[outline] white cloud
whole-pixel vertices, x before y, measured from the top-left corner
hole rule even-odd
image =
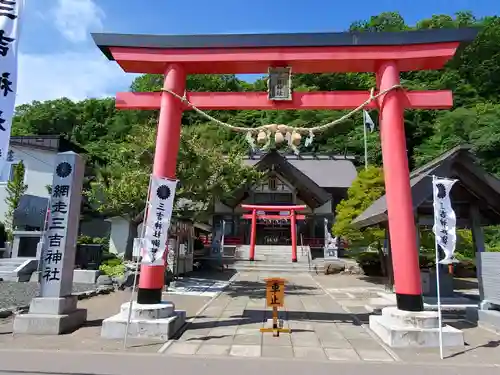
[[[124,73],[116,63],[109,61],[97,49],[94,51],[53,53],[44,55],[19,53],[19,69],[16,105],[28,103],[34,100],[42,101],[66,97],[73,100],[82,100],[88,98],[97,98],[115,95],[118,90],[126,91],[135,75]]]
[[[94,0],[57,0],[57,5],[51,12],[54,18],[56,27],[65,38],[72,42],[77,43],[87,41],[90,32],[99,31],[103,28],[104,11],[96,4]]]

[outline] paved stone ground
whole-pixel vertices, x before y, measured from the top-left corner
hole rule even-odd
[[[100,333],[102,320],[119,312],[120,305],[130,300],[130,291],[120,291],[105,295],[99,296],[86,300],[79,301],[78,307],[88,309],[88,322],[74,333],[57,336],[38,336],[12,335],[12,327],[13,317],[0,320],[0,350],[9,349],[20,349],[81,351],[104,352],[117,352],[123,350],[123,341],[102,339]],[[178,308],[186,310],[188,318],[194,316],[210,298],[206,297],[177,295],[170,295],[166,292],[163,298],[174,302]],[[146,353],[156,353],[164,343],[163,341],[128,339],[128,351]]]
[[[223,281],[204,278],[199,278],[185,277],[177,280],[169,286],[168,291],[169,294],[189,295],[193,296],[214,297],[228,285],[229,281]]]
[[[121,375],[156,374],[162,369],[169,373],[188,375],[216,375],[227,374],[250,375],[267,373],[274,374],[301,375],[305,374],[324,375],[338,374],[347,375],[412,375],[425,375],[437,372],[441,375],[468,375],[480,371],[482,375],[498,375],[500,367],[484,365],[480,363],[471,363],[467,365],[439,364],[412,364],[397,362],[385,363],[363,362],[338,362],[310,360],[268,359],[221,357],[208,358],[201,356],[185,356],[181,357],[171,356],[167,358],[163,356],[143,353],[103,353],[36,351],[0,351],[1,374],[48,375],[79,375],[92,374]]]
[[[39,289],[39,284],[32,282],[18,282],[0,281],[0,309],[20,306],[29,304],[32,298],[37,296]],[[87,284],[73,284],[73,292],[83,292],[97,288],[96,286]]]
[[[287,279],[285,307],[281,314],[286,326],[292,329],[292,333],[273,337],[271,333],[260,333],[259,328],[267,325],[267,319],[271,318],[271,310],[265,307],[265,283],[263,279],[272,275],[261,273],[240,273],[226,291],[213,301],[189,326],[179,339],[171,344],[166,351],[167,355],[223,356],[240,357],[299,358],[311,360],[394,362],[390,351],[386,350],[360,322],[361,317],[346,312],[339,303],[321,289],[313,278],[306,274],[301,275],[289,274],[280,275],[273,274]]]
[[[463,364],[471,363],[494,364],[500,364],[500,335],[478,327],[466,321],[464,311],[455,311],[443,312],[443,318],[445,323],[463,331],[466,344],[463,348],[444,348],[445,362],[451,362]],[[341,305],[346,310],[357,314],[367,326],[368,324],[368,316],[365,306],[371,298],[378,297],[377,292],[384,291],[384,286],[381,280],[375,280],[360,276],[356,277],[350,276],[337,275],[335,276],[318,276],[314,277],[333,299]],[[401,361],[414,363],[418,362],[433,363],[442,362],[439,357],[439,349],[433,348],[413,349],[390,349]],[[463,294],[475,295],[474,290],[466,290],[463,286],[459,290],[468,291]],[[377,282],[378,284],[369,283],[368,280]],[[473,283],[470,279],[467,283]]]

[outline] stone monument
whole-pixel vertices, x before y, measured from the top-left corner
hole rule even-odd
[[[77,308],[77,297],[72,295],[73,275],[81,205],[84,170],[84,162],[81,156],[73,152],[65,152],[57,154],[50,200],[50,208],[47,224],[42,238],[39,279],[40,285],[40,296],[32,299],[28,313],[15,316],[13,333],[56,335],[75,330],[87,320],[87,310]]]

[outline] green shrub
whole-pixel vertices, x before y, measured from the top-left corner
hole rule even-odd
[[[103,251],[108,253],[109,249],[109,238],[105,237],[92,237],[88,236],[80,235],[77,240],[77,244],[79,245],[86,244],[98,244],[103,246]]]
[[[125,265],[121,264],[111,265],[106,264],[102,264],[99,268],[100,271],[104,274],[111,277],[121,276],[124,275],[125,271]]]

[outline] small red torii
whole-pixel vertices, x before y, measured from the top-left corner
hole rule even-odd
[[[245,214],[241,217],[251,220],[251,226],[250,249],[249,260],[253,261],[255,257],[256,233],[257,218],[276,220],[285,219],[290,219],[291,235],[292,257],[292,262],[297,262],[297,245],[296,220],[305,220],[305,215],[297,215],[296,212],[306,209],[305,205],[274,206],[258,205],[252,205],[242,204],[241,207],[245,210],[251,210],[251,214]],[[259,214],[261,210],[265,211],[278,212],[289,211],[289,215],[265,214]]]

